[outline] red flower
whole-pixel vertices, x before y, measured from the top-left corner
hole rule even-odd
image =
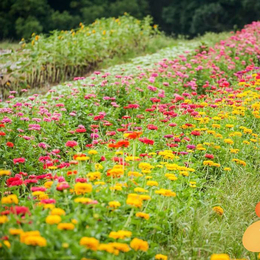
[[[85,183],[87,182],[87,179],[85,178],[76,178],[75,182],[78,183],[76,182]]]
[[[198,131],[192,131],[191,134],[195,136],[200,136],[202,134]]]
[[[102,115],[97,115],[99,116],[94,116],[93,120],[94,119],[96,121],[104,119],[104,116]]]
[[[67,174],[68,176],[73,175],[77,175],[77,171],[75,170],[73,171],[68,171]]]
[[[154,125],[150,124],[146,126],[148,127],[147,128],[150,130],[158,130],[158,127]]]
[[[71,147],[72,148],[78,145],[79,144],[75,141],[67,141],[65,145],[68,147]]]
[[[8,187],[15,186],[19,186],[23,184],[23,181],[18,177],[12,177],[8,179],[7,180],[6,182]]]
[[[82,128],[78,128],[80,129],[76,129],[75,132],[78,133],[82,133],[86,132],[86,129]]]
[[[124,132],[128,130],[125,128],[121,128],[116,130],[119,132]]]
[[[11,213],[24,216],[26,214],[30,215],[30,212],[28,208],[24,206],[13,206],[15,207],[11,207],[10,210]]]
[[[44,199],[40,201],[41,203],[46,204],[52,204],[56,203],[56,200],[52,199]]]
[[[117,145],[112,143],[111,143],[107,145],[109,146],[107,147],[112,148],[117,148]]]
[[[14,148],[14,144],[11,142],[7,142],[6,144],[7,146],[12,148],[13,146]]]
[[[132,132],[124,134],[124,136],[128,139],[136,139],[140,137],[142,133],[141,131],[139,132]]]
[[[56,188],[56,190],[61,191],[62,191],[69,188],[70,187],[68,183],[66,182],[61,182],[63,183],[59,183]]]
[[[118,141],[116,145],[118,146],[116,147],[128,147],[130,143],[128,142],[130,141],[124,140],[120,140],[122,141]]]
[[[139,138],[139,141],[145,144],[153,145],[154,143],[154,141],[145,137],[143,138]]]
[[[0,136],[5,136],[6,134],[4,132],[0,132]]]
[[[106,161],[106,158],[103,156],[102,155],[99,161],[99,162]]]
[[[212,159],[214,159],[214,155],[212,154],[205,154],[205,158]]]
[[[14,164],[19,163],[24,163],[25,162],[25,158],[16,158],[14,159],[13,160]]]

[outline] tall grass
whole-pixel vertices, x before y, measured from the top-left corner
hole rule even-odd
[[[3,96],[11,90],[19,91],[23,88],[32,88],[39,87],[47,83],[51,84],[68,79],[74,76],[82,75],[88,72],[102,62],[117,56],[124,55],[131,51],[140,51],[145,49],[152,35],[158,34],[157,29],[151,26],[151,18],[147,17],[140,21],[128,15],[124,15],[116,19],[112,18],[96,20],[94,23],[88,26],[81,24],[79,28],[71,31],[53,31],[50,36],[40,35],[32,35],[31,41],[27,44],[22,38],[21,45],[21,50],[11,52],[0,56],[0,71],[1,77],[0,84],[2,95]]]

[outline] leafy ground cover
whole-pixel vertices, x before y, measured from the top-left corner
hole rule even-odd
[[[0,232],[1,241],[0,256],[4,259],[165,259],[228,259],[232,258],[257,259],[257,255],[246,251],[242,245],[242,233],[255,220],[254,207],[260,196],[258,175],[259,171],[259,124],[260,94],[259,41],[260,23],[253,23],[225,40],[221,40],[213,47],[202,46],[191,53],[171,56],[167,55],[153,66],[143,64],[134,69],[135,64],[118,67],[102,73],[96,70],[89,78],[75,78],[74,82],[54,88],[43,96],[37,94],[22,98],[15,98],[16,93],[12,92],[7,101],[0,104],[1,201]]]

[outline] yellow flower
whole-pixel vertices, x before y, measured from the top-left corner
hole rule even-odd
[[[11,175],[11,171],[9,170],[0,170],[0,176],[7,175],[5,176]]]
[[[146,190],[140,187],[138,187],[134,189],[134,192],[141,193],[145,193],[149,191],[147,190]]]
[[[224,139],[224,142],[228,144],[232,144],[230,145],[234,144],[233,140],[231,139]]]
[[[113,232],[115,231],[110,232],[109,237],[115,239],[123,239],[127,237],[131,237],[132,236],[132,232],[128,231],[120,230],[117,232]]]
[[[142,207],[142,200],[138,194],[128,194],[127,200],[126,203],[131,206],[138,207]]]
[[[125,161],[137,161],[141,158],[134,156],[136,157],[130,156],[126,156]]]
[[[226,127],[229,128],[233,128],[235,126],[232,124],[226,124]]]
[[[174,174],[166,173],[165,176],[166,177],[170,180],[174,181],[178,179]]]
[[[76,161],[85,161],[90,159],[90,157],[86,156],[76,156]]]
[[[211,255],[211,256],[210,260],[230,260],[230,257],[226,254],[215,254]]]
[[[22,229],[14,229],[10,228],[9,231],[10,234],[13,235],[19,235],[24,232],[23,231]]]
[[[55,208],[55,205],[53,204],[45,204],[43,205],[44,209],[51,209]],[[37,205],[42,205],[40,203]]]
[[[0,216],[0,224],[4,224],[4,223],[8,222],[8,217],[4,215],[2,216]]]
[[[92,190],[92,185],[88,183],[83,183],[77,182],[79,183],[76,183],[74,188],[77,195],[79,195],[91,192]]]
[[[151,164],[142,162],[143,163],[141,163],[138,165],[139,169],[146,170],[150,171],[149,170],[153,168],[154,168]]]
[[[57,169],[57,167],[55,166],[49,166],[48,169],[53,170]]]
[[[74,202],[78,203],[87,204],[93,201],[91,200],[93,199],[83,197],[79,197],[79,198],[74,199]]]
[[[10,242],[8,240],[4,240],[3,243],[7,248],[10,248],[11,246]],[[2,247],[2,243],[0,243],[0,249]]]
[[[117,208],[122,205],[119,203],[121,202],[115,201],[110,201],[109,203],[109,207],[117,209],[115,208]]]
[[[124,171],[122,167],[121,166],[123,165],[116,165],[111,169],[107,171],[109,172],[107,172],[109,176],[115,177],[119,177],[124,174]]]
[[[37,246],[44,247],[47,245],[47,242],[45,238],[40,236],[29,236],[25,238],[24,243],[27,245]]]
[[[78,220],[74,219],[73,219],[70,221],[74,224],[77,224],[78,222]]]
[[[140,177],[144,175],[138,172],[130,171],[129,170],[128,175],[129,177],[133,176],[134,177]]]
[[[158,182],[154,181],[147,181],[147,186],[158,186]]]
[[[112,243],[110,243],[114,248],[118,250],[123,252],[127,252],[131,250],[130,249],[128,245],[124,243],[120,243],[114,242]]]
[[[69,246],[69,244],[67,243],[62,243],[62,247],[64,248],[68,248]]]
[[[156,260],[166,260],[169,258],[165,255],[159,254],[156,254],[155,257]]]
[[[136,214],[136,218],[137,217],[143,218],[147,220],[150,218],[150,215],[142,212],[137,212]]]
[[[206,160],[208,161],[203,161],[203,165],[208,166],[213,166],[214,162],[210,160]]]
[[[98,163],[96,164],[95,165],[95,170],[102,170],[103,168],[104,167],[100,164]]]
[[[152,198],[148,195],[141,195],[139,196],[142,201],[152,200],[150,199]]]
[[[46,188],[50,188],[52,186],[53,182],[54,181],[48,181],[44,183],[44,187]]]
[[[116,185],[113,187],[114,186],[110,187],[111,192],[112,191],[122,191],[122,186]]]
[[[183,176],[189,176],[189,172],[187,171],[180,171],[179,174]]]
[[[91,150],[89,151],[88,152],[89,155],[95,155],[99,153],[95,150]]]
[[[57,224],[61,222],[62,220],[60,216],[58,215],[51,215],[47,216],[46,220],[45,218],[46,223],[51,225],[53,224]]]
[[[1,202],[3,204],[18,204],[18,199],[16,195],[12,194],[13,195],[9,195],[5,197],[2,197]]]
[[[93,250],[94,251],[98,250],[99,245],[99,241],[96,239],[92,237],[82,237],[80,241],[80,245],[82,245],[89,249]]]
[[[180,167],[176,164],[166,164],[166,166],[167,170],[171,171],[178,170],[178,167]]]
[[[223,207],[222,209],[220,206],[215,206],[215,208],[214,206],[212,210],[218,214],[219,215],[223,215],[224,213]]]
[[[65,215],[66,214],[64,210],[60,208],[53,208],[50,214],[53,215],[60,215],[58,216]]]
[[[149,248],[148,242],[141,239],[135,238],[131,241],[130,246],[136,251],[141,250],[139,251],[144,251],[146,252]]]
[[[170,190],[165,189],[161,189],[154,192],[157,194],[158,194],[169,197],[176,197],[176,193]]]
[[[99,181],[95,182],[94,181],[94,185],[105,185],[105,182]]]
[[[119,251],[114,249],[113,245],[111,244],[113,243],[109,243],[107,244],[99,244],[98,250],[103,251],[105,251],[109,253],[114,253],[112,254],[118,255],[119,253]]]
[[[212,124],[213,129],[214,128],[218,128],[219,130],[220,126],[219,124]]]
[[[226,168],[225,166],[224,171],[231,171],[231,168],[227,167]]]
[[[90,181],[95,181],[93,180],[101,179],[101,173],[99,172],[90,172],[87,174],[87,178],[88,177]]]
[[[58,229],[63,230],[73,230],[75,226],[71,223],[59,223],[57,227]]]

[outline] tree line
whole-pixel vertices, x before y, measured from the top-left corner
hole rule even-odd
[[[53,30],[66,30],[77,27],[79,23],[90,24],[97,18],[106,17],[116,17],[126,12],[135,17],[140,19],[148,15],[152,16],[154,23],[159,25],[159,29],[169,34],[195,36],[210,31],[217,32],[229,30],[241,29],[244,25],[260,19],[260,0],[158,0],[59,0],[0,0],[0,39],[12,39],[29,38],[32,33],[47,33]]]

